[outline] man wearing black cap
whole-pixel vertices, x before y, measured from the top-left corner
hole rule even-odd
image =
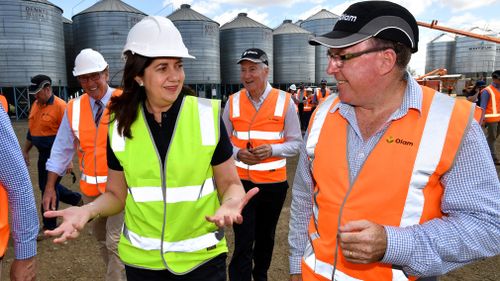
[[[342,15],[330,33],[310,39],[310,44],[327,46],[329,58],[327,72],[338,80],[338,97],[330,96],[319,105],[313,117],[306,138],[306,152],[301,154],[293,186],[289,240],[291,251],[290,260],[291,280],[407,280],[412,277],[429,277],[424,280],[436,280],[438,276],[474,260],[500,253],[500,184],[480,126],[473,117],[478,115],[474,105],[465,100],[457,100],[428,88],[419,86],[406,70],[412,52],[416,52],[418,44],[418,27],[413,16],[402,6],[386,1],[368,1],[352,4]]]
[[[266,53],[259,49],[254,48],[244,51],[237,63],[240,64],[240,79],[245,88],[230,96],[224,111],[223,119],[233,145],[233,152],[239,176],[247,192],[254,187],[259,187],[259,192],[245,207],[242,212],[243,220],[242,225],[233,225],[235,236],[235,248],[229,268],[229,277],[231,281],[239,280],[244,281],[263,281],[267,280],[267,272],[271,262],[276,226],[286,195],[288,187],[286,172],[286,157],[291,157],[297,154],[302,142],[300,127],[294,104],[289,93],[271,87],[267,80],[269,71],[268,60]],[[254,265],[252,270],[252,260]]]
[[[47,180],[46,162],[50,156],[50,152],[52,147],[66,107],[66,103],[61,99],[52,93],[51,81],[50,77],[41,74],[34,76],[31,80],[31,84],[28,90],[30,94],[35,95],[36,100],[32,105],[29,117],[29,128],[23,150],[23,155],[27,165],[30,165],[29,152],[34,145],[40,154],[37,163],[39,187],[43,196]],[[56,186],[59,200],[70,205],[75,205],[83,203],[81,194],[68,189],[59,183],[61,177],[59,177]],[[42,214],[43,225],[41,231],[54,229],[57,223],[56,218],[45,218]],[[42,231],[38,237],[39,240],[44,238]],[[43,214],[44,210],[42,204],[41,213]]]
[[[320,84],[320,88],[317,88],[316,90],[315,97],[316,95],[317,104],[321,103],[322,101],[328,97],[331,93],[330,89],[327,88],[327,81],[323,79]]]
[[[497,70],[492,73],[492,83],[487,87],[482,90],[480,94],[480,105],[484,112],[484,121],[486,125],[487,131],[487,139],[493,161],[494,161],[495,165],[500,165],[500,161],[496,153],[496,140],[500,134],[500,127],[499,129],[500,118],[500,70]]]

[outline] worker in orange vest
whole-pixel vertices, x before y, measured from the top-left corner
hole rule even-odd
[[[310,86],[305,89],[305,95],[304,108],[303,117],[304,129],[308,128],[309,123],[312,113],[316,107],[317,104],[315,103],[316,101],[315,95],[313,90]]]
[[[487,130],[487,139],[493,161],[495,165],[500,165],[499,159],[496,153],[496,141],[500,133],[499,123],[500,121],[500,70],[497,70],[492,73],[492,83],[481,91],[480,96],[480,106],[484,112],[484,120]]]
[[[327,88],[327,81],[323,79],[320,84],[320,88],[316,88],[316,93],[315,93],[318,105],[320,103],[331,94],[331,92],[329,88]]]
[[[29,152],[34,145],[37,148],[39,155],[37,163],[39,188],[43,196],[47,180],[47,176],[46,163],[50,155],[50,152],[65,111],[66,106],[66,102],[53,94],[52,89],[52,81],[50,77],[42,74],[31,77],[31,84],[28,90],[29,94],[34,95],[36,99],[32,104],[29,119],[29,127],[23,151],[23,156],[28,167],[30,164]],[[60,200],[67,204],[74,205],[83,204],[81,194],[73,191],[60,184],[61,177],[58,177],[56,184],[57,195],[56,200],[56,209]],[[56,228],[57,222],[55,218],[48,219],[42,216],[42,220],[43,224],[37,240],[44,239],[43,231],[48,229],[51,230]],[[42,205],[41,212],[43,216],[44,210]]]
[[[455,99],[427,87],[420,86],[406,69],[412,55],[418,48],[418,25],[412,14],[402,6],[388,1],[363,1],[351,5],[341,16],[331,32],[309,39],[309,44],[326,46],[329,57],[327,72],[338,81],[338,97],[330,95],[316,109],[305,137],[306,147],[301,153],[293,186],[289,236],[291,281],[362,280],[436,280],[438,276],[475,260],[500,254],[500,183],[478,120],[480,116],[475,105],[463,99]]]
[[[3,94],[3,93],[0,92],[0,103],[3,108],[4,108],[7,113],[9,112],[9,106],[6,98]]]
[[[235,236],[235,248],[229,267],[229,280],[234,281],[248,281],[252,280],[259,281],[267,280],[267,272],[271,262],[274,243],[275,230],[288,189],[286,166],[286,158],[296,155],[302,143],[302,139],[298,117],[296,113],[294,104],[289,93],[273,88],[268,81],[269,68],[267,55],[262,49],[252,48],[244,51],[237,63],[240,64],[240,78],[244,88],[230,96],[223,113],[223,119],[232,142],[236,166],[246,192],[255,187],[259,187],[259,193],[252,198],[242,211],[243,221],[241,225],[233,225]]]
[[[8,278],[2,278],[2,265],[7,246],[9,239],[9,233],[11,230],[13,234],[14,254],[15,257],[10,269],[10,280],[21,280],[32,281],[36,280],[37,267],[36,256],[37,252],[36,239],[39,227],[35,199],[33,193],[33,189],[28,171],[23,159],[20,147],[6,111],[0,108],[0,219],[0,281]],[[11,221],[10,228],[8,222],[9,212],[10,209]]]
[[[46,166],[48,173],[48,177],[43,200],[44,210],[56,210],[56,199],[55,184],[58,177],[64,175],[66,168],[72,160],[74,153],[78,153],[80,172],[81,170],[80,187],[86,203],[93,201],[96,197],[105,192],[108,171],[106,154],[109,117],[107,107],[108,102],[112,96],[121,94],[121,90],[112,88],[108,85],[109,75],[108,64],[100,53],[91,49],[83,49],[75,59],[75,66],[73,70],[73,74],[79,82],[85,93],[69,102],[59,129]],[[106,281],[115,281],[126,280],[124,266],[118,256],[117,247],[123,223],[123,212],[109,217],[99,217],[93,221],[93,233],[99,243],[101,254],[107,266]]]

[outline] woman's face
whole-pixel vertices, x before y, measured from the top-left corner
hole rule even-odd
[[[160,107],[169,106],[174,103],[181,91],[184,82],[185,76],[183,68],[183,62],[181,58],[157,58],[146,68],[142,77],[135,77],[139,84],[141,80],[143,82],[148,101],[151,105]]]

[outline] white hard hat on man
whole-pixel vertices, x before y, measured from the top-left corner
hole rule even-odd
[[[158,16],[147,16],[135,25],[132,28],[129,32],[126,43],[123,50],[123,54],[128,51],[147,57],[169,57],[192,58],[196,58],[189,54],[187,49],[183,42],[181,34],[170,20],[164,17]]]
[[[87,74],[92,73],[100,72],[104,70],[108,67],[108,64],[100,53],[90,48],[85,48],[79,53],[75,59],[75,65],[73,70],[73,74],[75,77]]]

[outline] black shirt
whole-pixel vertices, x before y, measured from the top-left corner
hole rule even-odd
[[[144,102],[142,104],[146,119],[162,162],[164,164],[167,151],[174,131],[175,125],[184,96],[181,93],[168,111],[162,113],[162,120],[161,125],[154,120],[154,115],[147,111]],[[232,155],[232,145],[229,139],[225,126],[221,117],[220,116],[219,136],[220,134],[219,141],[212,157],[211,164],[213,166],[220,164],[228,160]],[[108,137],[107,144],[107,160],[109,168],[118,171],[123,171],[123,168],[111,148]]]

